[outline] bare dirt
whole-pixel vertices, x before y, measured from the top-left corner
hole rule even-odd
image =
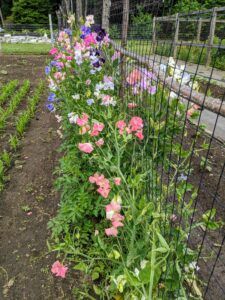
[[[70,272],[65,280],[53,277],[50,270],[53,262],[57,259],[54,255],[49,253],[46,242],[50,235],[47,226],[48,221],[56,214],[59,196],[55,191],[53,187],[54,178],[53,173],[58,161],[59,155],[57,149],[60,143],[56,131],[58,126],[53,115],[49,114],[45,109],[45,101],[46,97],[43,97],[38,108],[36,116],[32,121],[15,159],[13,167],[9,170],[8,175],[10,179],[6,185],[4,190],[0,195],[0,299],[21,300],[73,299],[72,294],[72,287],[78,284],[79,280],[77,273]],[[1,75],[0,80],[4,82],[14,79],[24,80],[29,79],[32,84],[31,88],[34,89],[40,78],[44,78],[44,66],[47,57],[41,56],[0,56],[0,70],[5,69],[8,75]]]

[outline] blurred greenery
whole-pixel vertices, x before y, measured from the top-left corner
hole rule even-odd
[[[13,44],[3,43],[2,46],[2,52],[5,54],[28,54],[43,55],[47,55],[50,49],[51,49],[51,45],[49,44]]]

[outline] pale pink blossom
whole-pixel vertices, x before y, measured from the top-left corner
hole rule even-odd
[[[100,187],[97,190],[97,191],[102,197],[107,198],[110,192],[110,184],[108,179],[104,177],[105,176],[101,174],[95,173],[94,176],[90,176],[89,178],[89,182],[94,183]]]
[[[95,143],[98,147],[100,147],[104,145],[104,139],[102,138],[95,142]]]
[[[115,185],[119,186],[121,183],[121,178],[120,177],[116,177],[115,179],[114,177],[114,181]]]
[[[87,125],[82,126],[80,129],[79,133],[82,135],[83,135],[88,132],[90,131],[90,127],[87,123]]]
[[[79,150],[85,153],[86,153],[90,154],[94,149],[91,143],[79,143],[78,146]]]
[[[116,60],[116,59],[120,58],[121,53],[119,51],[115,51],[112,57],[111,58],[112,61]]]
[[[131,85],[133,85],[137,83],[141,80],[142,75],[140,71],[138,69],[134,69],[129,75],[126,80],[128,84],[129,83]]]
[[[89,79],[86,80],[86,85],[90,85],[91,84],[91,80]]]
[[[124,215],[123,217],[120,213],[116,212],[115,212],[112,217],[111,220],[113,222],[117,222],[115,221],[119,222],[124,220]]]
[[[56,275],[55,276],[63,278],[65,278],[66,274],[68,270],[68,267],[65,266],[58,261],[57,261],[53,263],[51,270],[52,273]]]
[[[121,208],[121,205],[119,203],[112,201],[110,204],[106,205],[105,209],[106,211],[106,217],[108,220],[112,220],[112,219],[114,215],[115,214],[119,212],[120,212]]]
[[[133,102],[134,103],[128,103],[128,108],[132,109],[137,107],[137,104]]]
[[[123,227],[124,225],[122,222],[118,221],[113,221],[112,224],[114,228]]]
[[[113,227],[105,229],[105,232],[107,236],[117,236],[118,235],[118,231],[117,228]]]
[[[126,126],[126,125],[125,121],[121,120],[116,123],[116,127],[119,129],[119,133],[122,134],[123,134],[124,130]]]

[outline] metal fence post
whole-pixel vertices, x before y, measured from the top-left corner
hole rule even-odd
[[[200,42],[201,36],[202,22],[202,18],[199,18],[198,22],[197,33],[197,39],[196,37],[197,42]]]
[[[173,46],[173,57],[176,58],[177,54],[177,44],[179,37],[179,15],[177,12],[175,19],[175,32]]]
[[[52,17],[50,13],[49,15],[49,22],[50,32],[51,40],[51,44],[54,45],[54,36],[53,32]]]
[[[212,13],[211,21],[210,26],[210,31],[208,39],[208,43],[206,59],[206,66],[209,66],[211,62],[211,51],[213,44],[215,31],[216,25],[216,21],[217,15],[216,8],[213,8]]]
[[[123,0],[123,13],[122,32],[121,48],[126,48],[127,42],[128,29],[129,21],[129,0]],[[120,96],[123,101],[124,99],[125,93],[126,75],[126,56],[123,54],[121,54],[121,69],[120,67],[121,75],[121,83]]]

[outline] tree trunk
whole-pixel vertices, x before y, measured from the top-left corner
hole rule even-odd
[[[81,17],[82,19],[82,0],[76,0],[76,21],[78,25],[80,22]]]
[[[103,6],[102,21],[102,28],[106,30],[108,33],[109,29],[109,20],[110,14],[111,0],[103,0]]]

